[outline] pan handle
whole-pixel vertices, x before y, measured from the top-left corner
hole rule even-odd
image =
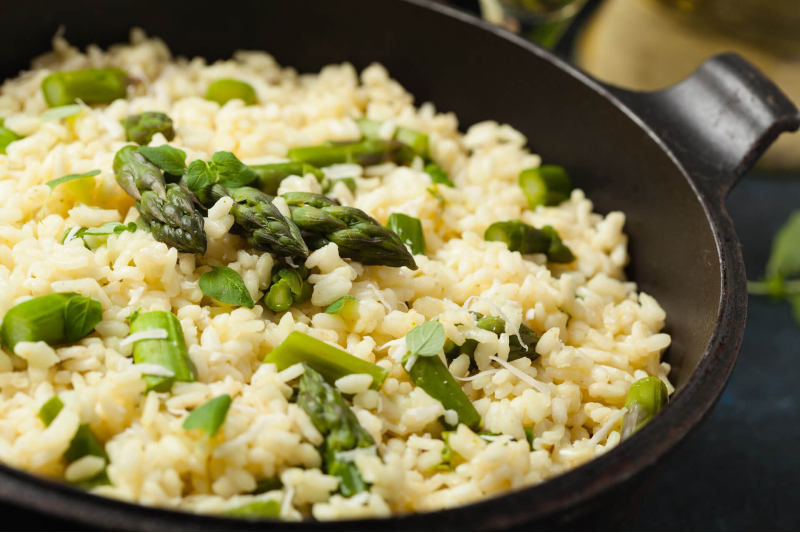
[[[800,125],[800,114],[795,106],[777,86],[755,67],[737,54],[725,53],[709,59],[687,78],[675,85],[660,91],[648,93],[630,91],[615,87],[607,88],[632,111],[664,142],[706,195],[724,199],[741,176],[748,170],[782,132],[796,131]]]

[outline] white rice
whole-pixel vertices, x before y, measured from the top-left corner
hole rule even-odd
[[[64,480],[83,479],[102,470],[101,458],[86,458],[67,466],[61,458],[79,424],[87,424],[106,446],[110,484],[92,489],[95,493],[138,503],[213,513],[266,498],[280,501],[285,519],[367,517],[456,506],[493,494],[539,483],[597,456],[618,443],[621,412],[629,385],[650,374],[668,382],[669,365],[659,361],[671,338],[661,332],[666,315],[657,302],[623,277],[628,256],[623,213],[598,214],[580,189],[560,206],[529,210],[516,180],[520,170],[540,165],[540,157],[529,153],[524,136],[510,126],[488,121],[473,125],[462,135],[455,115],[438,112],[430,102],[414,108],[413,98],[376,63],[359,74],[348,64],[326,66],[318,75],[301,75],[262,52],[237,52],[232,60],[208,64],[201,58],[172,58],[165,44],[134,29],[129,45],[80,52],[56,36],[52,52],[34,60],[30,71],[0,87],[0,119],[27,136],[0,154],[0,314],[30,297],[71,290],[101,301],[104,316],[95,333],[73,346],[53,348],[39,342],[17,346],[18,357],[0,351],[0,460],[11,466]],[[78,239],[59,244],[67,228],[136,220],[133,202],[116,183],[111,169],[114,153],[126,144],[118,121],[144,111],[165,111],[176,123],[176,137],[170,144],[187,152],[187,160],[208,159],[217,150],[230,150],[247,163],[284,161],[288,148],[358,138],[357,117],[384,121],[381,136],[400,125],[428,133],[432,158],[447,171],[457,188],[438,186],[444,205],[427,191],[432,181],[420,167],[342,165],[326,170],[331,175],[356,178],[355,196],[344,185],[333,190],[341,202],[363,209],[384,224],[393,211],[421,218],[428,256],[417,256],[418,270],[365,266],[340,258],[335,244],[314,252],[308,260],[313,299],[277,316],[260,305],[273,263],[271,256],[247,248],[242,238],[228,233],[233,223],[227,198],[210,210],[206,223],[209,251],[202,257],[177,252],[141,231],[112,235],[93,252]],[[391,371],[380,392],[367,389],[372,381],[361,375],[339,380],[336,386],[353,397],[353,409],[361,425],[377,440],[377,453],[355,452],[352,457],[371,489],[349,499],[336,494],[337,479],[321,472],[320,435],[302,410],[287,401],[302,367],[278,371],[263,358],[293,331],[302,331]],[[406,350],[402,337],[414,326],[437,317],[456,344],[475,338],[478,372],[470,378],[466,355],[449,365],[484,420],[484,430],[512,437],[486,442],[462,424],[450,438],[450,446],[467,461],[447,474],[429,471],[442,461],[439,416],[454,417],[422,390],[414,388],[397,362]],[[194,383],[176,383],[170,393],[144,393],[143,374],[166,375],[150,365],[132,365],[128,316],[138,308],[175,312],[200,379]],[[40,121],[35,117],[47,109],[39,84],[51,70],[121,66],[144,80],[131,88],[128,99],[85,111],[68,120]],[[546,264],[542,255],[523,256],[480,237],[489,223],[517,218],[535,226],[552,225],[579,259],[571,265]],[[257,306],[230,311],[216,306],[197,287],[206,264],[226,265],[240,273]],[[181,428],[186,412],[221,394],[229,394],[234,402],[215,440]],[[202,98],[210,83],[223,77],[245,80],[255,88],[260,104],[246,107],[238,100],[222,106]],[[523,358],[508,364],[509,341],[522,322],[542,335],[535,362]],[[472,310],[507,318],[507,332],[499,336],[475,327],[464,305]],[[100,168],[92,186],[83,181],[58,186],[42,211],[50,179]],[[57,393],[66,406],[47,429],[36,416],[41,405]],[[360,300],[338,316],[322,313],[325,306],[348,294]],[[279,476],[285,488],[258,496],[250,495],[259,480]],[[312,190],[317,182],[299,177],[285,183],[286,190]],[[533,452],[529,449],[523,428],[533,428]],[[159,133],[150,145],[166,142]]]

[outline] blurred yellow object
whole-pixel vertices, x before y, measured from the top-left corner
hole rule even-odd
[[[674,84],[689,75],[704,60],[713,55],[733,50],[755,64],[778,84],[793,101],[800,103],[800,0],[606,0],[581,32],[575,47],[575,62],[584,70],[603,81],[635,90],[655,90]],[[782,136],[760,161],[760,166],[774,170],[800,170],[800,134]]]

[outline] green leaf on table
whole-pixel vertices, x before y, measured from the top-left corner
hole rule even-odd
[[[210,167],[215,171],[218,177],[218,182],[223,186],[231,188],[240,187],[248,185],[258,178],[258,174],[252,169],[240,161],[233,153],[225,151],[220,151],[213,154]]]
[[[345,295],[326,307],[324,312],[328,314],[336,314],[340,312],[348,301],[358,301],[358,298],[349,295]]]
[[[766,275],[768,279],[781,276],[783,280],[800,274],[800,209],[793,212],[786,223],[777,233],[773,239],[771,253],[766,268]]]
[[[93,331],[95,327],[102,319],[102,308],[101,303],[87,296],[74,296],[68,301],[64,312],[65,316],[65,331],[67,338],[70,342],[75,342],[83,338]]]
[[[241,277],[237,271],[225,266],[212,266],[212,271],[207,272],[200,277],[199,282],[199,286],[203,294],[221,302],[233,305],[238,305],[253,308],[255,304]]]
[[[407,333],[405,339],[409,352],[408,356],[432,357],[437,355],[443,349],[446,339],[446,335],[443,325],[437,321],[431,321],[416,327]]]
[[[199,429],[203,431],[210,437],[214,437],[225,420],[226,416],[231,404],[231,396],[224,394],[209,401],[192,411],[183,424],[183,429]]]
[[[455,189],[455,184],[450,180],[446,172],[440,167],[434,163],[430,163],[425,166],[424,170],[431,178],[432,182],[436,184],[441,184]]]
[[[82,106],[78,104],[71,104],[48,109],[40,114],[38,118],[43,121],[49,121],[62,119],[77,115],[82,110]]]
[[[141,146],[138,150],[146,159],[163,171],[169,174],[180,176],[186,171],[186,152],[165,144],[157,147]]]
[[[216,176],[210,169],[205,161],[199,160],[194,160],[189,165],[187,175],[184,180],[188,188],[191,192],[195,193],[207,187],[216,183]]]

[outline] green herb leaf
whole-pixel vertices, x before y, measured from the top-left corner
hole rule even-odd
[[[425,166],[424,170],[431,178],[432,182],[436,184],[441,184],[455,189],[455,184],[450,180],[446,172],[440,167],[434,163],[430,163]]]
[[[435,356],[443,349],[446,338],[444,327],[439,321],[431,321],[416,327],[410,331],[405,337],[410,356],[416,355],[422,357],[431,357]]]
[[[81,226],[75,226],[77,227],[68,228],[64,233],[61,240],[61,244],[65,244],[73,240],[82,238],[82,237],[88,228]]]
[[[444,197],[438,189],[438,185],[434,183],[432,187],[425,189],[440,202],[440,207],[444,207],[446,205],[446,201]]]
[[[177,149],[165,144],[157,147],[141,146],[138,150],[144,157],[164,172],[177,176],[183,175],[186,170],[186,154],[184,151]]]
[[[51,192],[59,185],[72,181],[79,179],[91,177],[101,174],[101,170],[93,170],[86,173],[80,174],[72,174],[68,175],[52,180],[45,182],[45,184],[50,188]]]
[[[43,404],[38,413],[38,417],[44,424],[46,428],[52,423],[63,408],[64,404],[57,395],[56,395]]]
[[[213,154],[211,161],[213,169],[218,173],[218,182],[225,187],[234,188],[248,185],[258,178],[258,174],[253,170],[239,160],[233,153],[225,151],[220,151]]]
[[[784,280],[800,274],[800,210],[793,212],[784,226],[778,231],[773,240],[771,253],[766,268],[766,272],[767,278],[772,278],[776,276],[781,276]]]
[[[205,432],[210,437],[214,437],[223,423],[231,404],[231,396],[224,394],[209,401],[192,411],[183,424],[183,429],[200,429]]]
[[[77,104],[71,104],[62,106],[51,108],[40,114],[38,118],[43,121],[48,121],[57,120],[77,115],[82,109],[81,105]]]
[[[102,319],[102,308],[101,303],[86,296],[74,296],[68,301],[64,311],[65,315],[65,331],[67,338],[70,342],[75,342],[83,338],[89,334]]]
[[[244,518],[249,517],[279,517],[281,508],[280,503],[274,500],[268,501],[257,501],[224,511],[221,514],[228,517],[240,517]]]
[[[184,180],[188,188],[191,192],[195,193],[217,182],[215,174],[211,172],[206,162],[200,160],[196,160],[191,162],[188,168],[187,176]]]
[[[135,222],[130,222],[127,224],[123,224],[116,222],[108,222],[97,228],[90,228],[85,230],[81,236],[106,236],[114,234],[118,235],[126,231],[134,232],[138,229]]]
[[[255,304],[240,275],[234,270],[225,266],[213,266],[212,271],[204,274],[199,278],[199,286],[203,294],[221,302],[233,305],[238,305],[253,308]]]
[[[340,298],[333,303],[327,306],[324,312],[328,314],[336,314],[340,312],[348,301],[358,301],[358,298],[348,295],[347,295]]]
[[[409,246],[413,255],[424,255],[426,252],[426,243],[420,220],[416,218],[400,213],[394,213],[390,215],[387,223],[387,227],[396,233],[400,238],[403,243]]]

